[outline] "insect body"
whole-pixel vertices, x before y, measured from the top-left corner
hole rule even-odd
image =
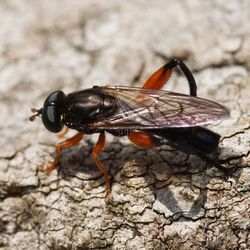
[[[34,120],[36,116],[41,116],[44,125],[50,132],[58,132],[62,130],[65,125],[68,128],[77,130],[78,132],[75,136],[67,140],[56,145],[56,156],[54,160],[47,168],[47,172],[52,171],[55,167],[60,158],[62,149],[73,146],[81,140],[84,134],[88,134],[99,133],[99,138],[97,143],[93,150],[92,154],[97,165],[105,177],[106,185],[106,195],[110,195],[110,189],[109,176],[105,168],[99,160],[97,156],[104,148],[105,138],[105,131],[116,136],[127,136],[134,144],[144,148],[150,148],[162,144],[162,139],[166,140],[171,145],[183,151],[196,154],[201,158],[208,162],[212,163],[217,167],[223,170],[224,168],[208,157],[208,153],[212,152],[216,152],[220,137],[219,135],[207,129],[199,126],[215,123],[229,116],[229,112],[227,108],[215,102],[197,97],[197,89],[195,80],[192,74],[185,64],[181,60],[174,59],[163,66],[150,77],[144,84],[142,88],[122,87],[95,87],[66,95],[61,91],[56,91],[50,94],[46,99],[42,108],[38,110],[32,109],[36,114],[30,117],[30,120]],[[172,69],[178,65],[184,73],[188,81],[190,90],[190,95],[186,95],[170,92],[160,90],[169,79]]]

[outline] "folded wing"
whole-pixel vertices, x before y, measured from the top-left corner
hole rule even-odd
[[[165,91],[127,87],[101,87],[102,91],[116,98],[116,102],[117,108],[116,112],[102,121],[91,124],[89,126],[95,128],[112,130],[119,129],[141,129],[139,130],[148,129],[164,128],[183,127],[191,127],[216,123],[228,117],[229,115],[229,110],[224,106],[212,101],[192,96]]]

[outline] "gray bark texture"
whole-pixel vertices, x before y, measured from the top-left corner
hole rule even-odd
[[[250,1],[197,1],[134,0],[124,1],[112,0],[108,1],[58,0],[51,1],[5,0],[0,2],[0,183],[0,249],[211,249],[250,249],[250,85]],[[221,134],[220,157],[226,167],[236,167],[236,171],[228,178],[219,170],[194,156],[185,154],[166,145],[148,150],[134,147],[127,139],[108,136],[105,148],[99,157],[108,170],[111,178],[113,200],[105,203],[105,183],[103,175],[99,172],[90,153],[98,136],[85,136],[81,143],[65,151],[56,169],[48,177],[43,170],[54,157],[54,145],[62,140],[45,129],[39,118],[32,123],[28,121],[31,107],[40,108],[48,94],[59,88],[66,93],[98,85],[115,85],[140,86],[149,75],[171,58],[182,58],[194,73],[198,86],[198,95],[225,105],[231,109],[231,118],[210,128]],[[167,89],[175,92],[188,93],[187,81],[177,70],[169,81]],[[76,131],[70,131],[67,137],[74,135]]]

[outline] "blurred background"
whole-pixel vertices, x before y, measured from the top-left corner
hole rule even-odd
[[[7,197],[30,186],[39,186],[41,180],[33,179],[38,167],[44,165],[44,151],[52,153],[54,143],[58,142],[58,138],[46,131],[39,119],[32,123],[28,121],[31,107],[40,108],[48,94],[55,90],[62,90],[67,93],[98,85],[115,85],[140,86],[150,74],[172,58],[181,58],[194,73],[198,87],[198,95],[226,105],[231,109],[231,118],[220,125],[216,127],[216,131],[229,138],[232,134],[249,129],[250,86],[249,81],[250,57],[250,1],[246,0],[231,1],[221,0],[215,1],[205,0],[175,1],[157,0],[99,1],[76,0],[72,1],[60,0],[0,0],[0,173],[0,197]],[[250,133],[241,138],[241,144],[236,144],[240,141],[234,138],[230,141],[223,141],[225,147],[237,145],[229,154],[233,155],[243,154],[248,155]],[[170,80],[167,89],[175,92],[188,93],[187,82],[177,69]],[[23,240],[15,238],[13,245]],[[64,246],[63,239],[60,246]],[[4,215],[9,215],[7,210]]]

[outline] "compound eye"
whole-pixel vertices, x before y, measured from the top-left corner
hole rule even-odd
[[[50,131],[56,133],[61,131],[63,127],[63,124],[61,120],[61,111],[64,99],[65,99],[65,94],[61,91],[55,91],[50,94],[46,99],[42,110],[42,120],[45,127]]]

